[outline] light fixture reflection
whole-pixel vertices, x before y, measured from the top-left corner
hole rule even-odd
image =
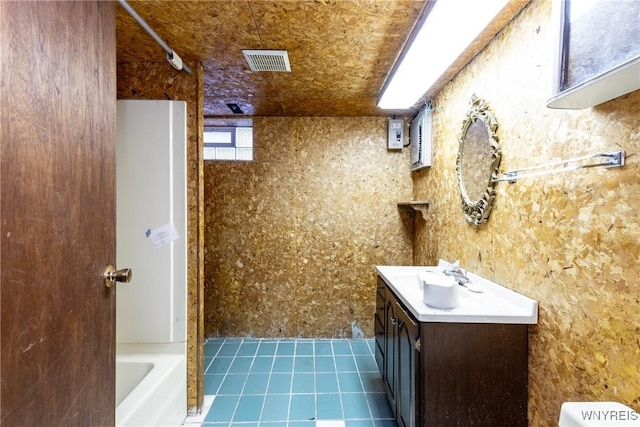
[[[410,38],[410,45],[406,46],[399,58],[400,63],[395,65],[385,83],[378,98],[378,107],[382,109],[410,109],[422,97],[498,14],[510,0],[439,0],[430,8],[428,2],[422,13],[427,15],[425,19],[423,15],[418,21],[423,23],[414,29]]]

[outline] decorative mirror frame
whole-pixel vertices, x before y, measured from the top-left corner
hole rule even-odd
[[[463,212],[468,222],[476,226],[487,222],[495,197],[495,184],[494,180],[498,178],[498,169],[501,158],[501,150],[497,140],[496,131],[498,127],[497,120],[489,108],[488,104],[473,94],[470,101],[470,107],[463,122],[459,140],[459,149],[456,162],[456,172],[460,189]],[[467,193],[463,179],[461,170],[464,147],[467,132],[471,124],[477,120],[481,120],[485,125],[488,131],[490,148],[491,162],[490,169],[487,173],[488,178],[487,187],[482,197],[478,200],[471,200]]]

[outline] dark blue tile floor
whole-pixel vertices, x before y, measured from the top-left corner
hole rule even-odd
[[[392,412],[386,397],[384,386],[373,355],[374,340],[250,339],[212,338],[205,343],[205,369],[204,387],[205,395],[215,395],[213,402],[202,426],[240,427],[396,427]]]

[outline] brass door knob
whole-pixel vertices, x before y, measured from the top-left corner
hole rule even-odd
[[[113,265],[108,265],[105,270],[104,274],[105,284],[109,289],[114,286],[116,282],[120,282],[127,283],[131,281],[132,274],[132,270],[128,268],[119,270],[116,270]]]

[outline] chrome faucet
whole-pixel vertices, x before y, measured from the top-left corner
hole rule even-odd
[[[450,276],[455,278],[459,285],[464,286],[466,286],[466,284],[470,283],[470,279],[469,279],[464,271],[458,267],[455,267],[457,268],[451,269],[443,270],[443,274]]]

